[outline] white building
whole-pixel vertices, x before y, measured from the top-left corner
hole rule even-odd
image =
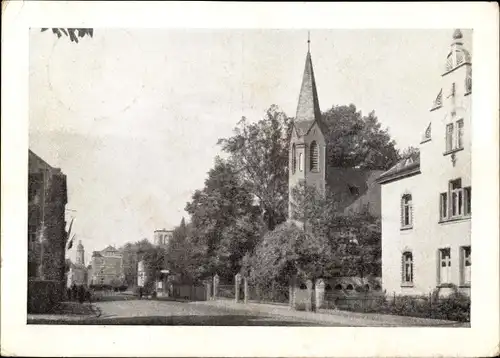
[[[173,230],[160,229],[154,231],[154,243],[155,245],[164,246],[168,245],[169,241],[172,239],[173,235]]]
[[[382,283],[388,294],[410,295],[427,294],[437,287],[449,287],[453,284],[466,293],[470,293],[471,263],[471,97],[472,90],[471,55],[463,47],[461,30],[455,30],[448,55],[444,62],[442,77],[442,88],[437,90],[437,96],[430,110],[429,121],[420,145],[420,154],[404,160],[380,176],[379,181],[382,186]]]

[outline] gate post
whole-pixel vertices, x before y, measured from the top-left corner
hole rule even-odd
[[[323,279],[319,279],[316,281],[315,290],[315,297],[316,309],[320,309],[323,305],[325,294],[325,283]]]
[[[219,278],[218,274],[216,274],[213,279],[213,298],[214,300],[217,299],[218,294]]]
[[[312,281],[308,279],[306,282],[307,290],[306,309],[307,313],[308,312],[312,311],[313,305],[312,299],[313,297],[313,285]]]
[[[206,299],[207,301],[212,300],[212,285],[210,281],[209,281],[205,283],[206,295]]]
[[[290,281],[289,294],[289,301],[290,309],[295,309],[295,300],[296,282],[296,278],[297,277],[293,276]]]
[[[248,286],[248,278],[246,277],[244,277],[244,303],[247,304],[248,302],[248,295],[249,291]]]
[[[238,303],[240,294],[240,290],[241,274],[240,275],[239,273],[235,275],[235,302]]]

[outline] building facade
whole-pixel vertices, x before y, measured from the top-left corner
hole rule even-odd
[[[89,281],[89,285],[101,285],[117,287],[124,285],[125,280],[123,268],[123,260],[122,253],[112,246],[108,246],[103,251],[94,251],[91,260],[91,265],[88,276]]]
[[[420,153],[404,159],[395,166],[381,175],[378,180],[382,187],[382,283],[387,292],[403,295],[427,294],[437,288],[448,290],[454,284],[462,291],[470,293],[471,271],[471,105],[472,81],[472,62],[470,54],[463,46],[463,37],[460,30],[455,30],[451,40],[451,48],[444,62],[441,87],[430,110],[429,121],[419,147]]]
[[[380,185],[375,181],[383,171],[354,168],[334,167],[328,166],[327,153],[328,144],[325,135],[328,129],[322,118],[310,51],[307,51],[305,66],[299,97],[296,116],[293,122],[290,140],[289,155],[289,219],[301,226],[304,224],[292,218],[293,212],[293,191],[296,186],[301,183],[314,188],[323,196],[326,192],[334,194],[338,211],[345,213],[351,212],[358,213],[368,211],[372,216],[380,217],[381,204],[380,191]]]
[[[29,149],[28,166],[28,268],[28,308],[33,309],[32,305],[37,305],[37,296],[42,290],[48,296],[43,299],[49,302],[56,302],[61,299],[64,286],[65,272],[65,248],[67,239],[65,215],[65,207],[67,203],[67,196],[66,177],[59,168],[54,168]]]
[[[173,230],[160,229],[154,231],[154,244],[160,246],[167,246],[169,242],[173,236]]]

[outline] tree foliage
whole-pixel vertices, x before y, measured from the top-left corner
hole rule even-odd
[[[334,106],[328,110],[323,115],[323,120],[327,128],[327,133],[324,134],[327,144],[327,149],[328,165],[332,167],[357,167],[369,169],[379,169],[386,170],[396,164],[399,159],[399,154],[395,146],[395,142],[391,139],[388,129],[383,129],[374,111],[370,112],[368,116],[364,116],[356,109],[355,105],[351,104],[348,106]]]
[[[91,28],[51,28],[52,32],[60,39],[63,35],[69,37],[71,42],[79,43],[79,39],[77,38],[82,38],[86,36],[93,37],[93,29]],[[42,28],[41,31],[42,32],[49,30],[48,28]]]
[[[186,206],[186,210],[191,216],[192,229],[189,238],[192,245],[191,259],[197,263],[196,271],[192,273],[195,278],[199,278],[217,273],[224,278],[229,279],[235,274],[234,270],[238,269],[239,261],[244,254],[240,254],[238,250],[242,249],[251,248],[255,231],[254,226],[259,213],[257,208],[253,206],[253,197],[247,187],[242,183],[237,174],[233,164],[218,157],[215,162],[214,168],[209,171],[205,186],[202,190],[198,190],[193,194],[192,199]],[[234,239],[237,234],[239,239]]]
[[[281,225],[275,230],[266,234],[257,249],[254,258],[248,259],[252,279],[258,281],[288,280],[294,275],[303,280],[308,279],[327,278],[335,275],[356,276],[380,275],[381,240],[380,221],[368,214],[351,214],[345,215],[337,211],[335,205],[335,198],[327,193],[323,195],[314,188],[299,184],[292,192],[292,217],[295,223],[303,223],[303,227],[290,223]]]
[[[245,117],[235,126],[233,137],[219,139],[219,143],[224,151],[230,155],[230,161],[237,170],[240,177],[250,192],[258,198],[264,210],[264,216],[269,230],[273,229],[278,224],[286,220],[288,200],[288,144],[290,129],[290,122],[285,113],[280,110],[278,106],[272,105],[266,112],[264,118],[255,123],[249,123]]]

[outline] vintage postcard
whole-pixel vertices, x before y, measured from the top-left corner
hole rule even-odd
[[[3,36],[3,89],[2,144],[2,203],[2,233],[2,355],[161,356],[493,356],[498,354],[498,32],[498,7],[488,4],[369,5],[173,3],[35,2],[6,4],[4,15],[9,21]]]

